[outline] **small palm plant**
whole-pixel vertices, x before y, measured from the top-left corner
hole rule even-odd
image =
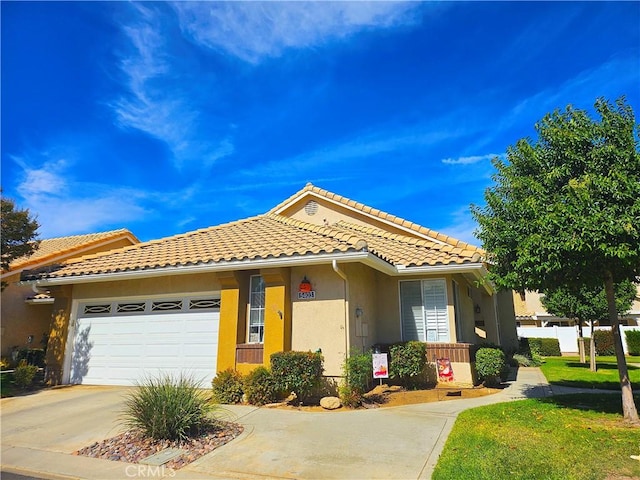
[[[215,407],[208,395],[200,389],[198,383],[192,377],[182,374],[175,376],[168,374],[163,374],[155,378],[149,377],[139,384],[137,389],[129,393],[125,401],[125,409],[122,416],[122,422],[125,426],[140,431],[143,435],[154,439],[185,440],[191,436],[199,434],[215,426],[215,420],[210,414],[214,411]]]

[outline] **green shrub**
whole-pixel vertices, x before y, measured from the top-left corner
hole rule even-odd
[[[357,348],[353,348],[349,357],[346,360],[343,366],[343,371],[345,379],[345,383],[352,389],[361,393],[365,393],[370,389],[373,377],[372,351],[360,352]]]
[[[244,392],[249,403],[255,405],[263,405],[274,402],[277,398],[278,388],[275,380],[269,370],[261,365],[244,377]]]
[[[596,355],[602,356],[606,356],[615,355],[615,349],[612,330],[608,329],[608,330],[594,330],[594,336],[596,351]]]
[[[19,362],[25,360],[27,364],[36,366],[41,368],[45,367],[45,350],[36,348],[31,349],[27,348],[23,348],[18,351],[17,361]]]
[[[483,382],[488,386],[499,385],[502,379],[506,379],[506,375],[508,372],[508,364],[507,366],[504,353],[501,349],[495,348],[480,348],[476,353],[476,370],[478,375],[478,379]]]
[[[554,338],[528,338],[527,341],[533,358],[534,352],[544,357],[549,356],[561,356],[561,352],[559,343],[558,339]]]
[[[339,397],[343,406],[350,408],[356,408],[363,404],[363,393],[358,390],[353,388],[346,384],[344,384],[339,387]]]
[[[416,341],[404,342],[390,346],[390,376],[395,379],[399,379],[403,385],[409,388],[414,388],[422,382],[426,364],[426,344]]]
[[[208,415],[214,410],[214,406],[192,377],[183,375],[175,376],[164,374],[154,378],[145,379],[136,389],[129,393],[125,400],[125,409],[122,416],[122,422],[128,427],[140,431],[143,435],[154,439],[183,440],[192,435],[196,435],[205,429],[213,425],[215,421]]]
[[[20,388],[25,389],[31,385],[36,374],[38,369],[38,367],[34,365],[29,365],[26,360],[22,359],[17,366],[14,371],[14,380],[16,385]]]
[[[322,378],[323,368],[323,358],[320,352],[310,352],[289,351],[272,354],[270,360],[272,377],[276,382],[277,389],[289,393],[294,391],[300,401],[305,401],[311,394],[314,388],[318,387]]]
[[[625,334],[627,345],[628,355],[640,355],[640,330],[627,330]]]
[[[525,355],[516,353],[517,354],[513,354],[512,358],[514,366],[518,366],[527,367],[533,366],[533,363],[532,359]]]
[[[212,380],[213,400],[219,403],[226,404],[233,404],[242,402],[243,388],[243,378],[241,374],[230,368],[218,373],[216,377]]]
[[[343,405],[347,407],[356,408],[362,404],[363,394],[368,391],[371,385],[373,371],[371,351],[361,352],[357,348],[353,348],[349,356],[345,361],[342,366],[344,378],[343,383],[339,389],[339,396]]]

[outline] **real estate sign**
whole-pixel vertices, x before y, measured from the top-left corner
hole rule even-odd
[[[375,379],[382,378],[389,378],[388,367],[388,363],[387,354],[383,353],[377,354],[372,354],[373,368],[373,376]]]

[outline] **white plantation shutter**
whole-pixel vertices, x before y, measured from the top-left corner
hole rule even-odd
[[[425,280],[422,282],[424,313],[426,321],[427,335],[427,342],[450,342],[447,304],[446,285],[445,280]]]
[[[437,279],[433,280],[411,281],[400,282],[402,329],[403,341],[416,340],[426,342],[449,342],[450,340],[447,302],[446,283],[444,279]]]
[[[400,283],[401,299],[401,308],[403,335],[402,337],[404,341],[414,340],[421,341],[425,341],[425,333],[422,302],[421,285],[419,281],[407,281]]]

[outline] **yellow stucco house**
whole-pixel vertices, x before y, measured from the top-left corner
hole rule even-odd
[[[230,368],[246,373],[259,365],[268,365],[271,353],[290,350],[323,352],[327,377],[341,376],[341,365],[351,349],[408,340],[427,342],[429,360],[450,357],[456,382],[471,382],[471,344],[487,341],[512,347],[517,344],[512,292],[498,293],[487,280],[483,250],[310,184],[264,214],[163,239],[140,243],[109,253],[100,253],[69,262],[58,270],[33,277],[33,284],[50,289],[55,298],[48,354],[47,377],[51,383],[128,384],[159,372],[188,371],[206,385],[217,372]]]
[[[80,235],[61,237],[41,240],[38,248],[32,255],[15,260],[10,266],[9,270],[1,273],[1,280],[8,284],[1,294],[1,356],[11,358],[12,353],[22,348],[41,348],[45,345],[51,322],[54,297],[44,289],[31,288],[32,286],[19,284],[21,274],[27,270],[36,272],[40,269],[58,265],[68,260],[90,254],[112,250],[137,243],[140,241],[126,229]]]

